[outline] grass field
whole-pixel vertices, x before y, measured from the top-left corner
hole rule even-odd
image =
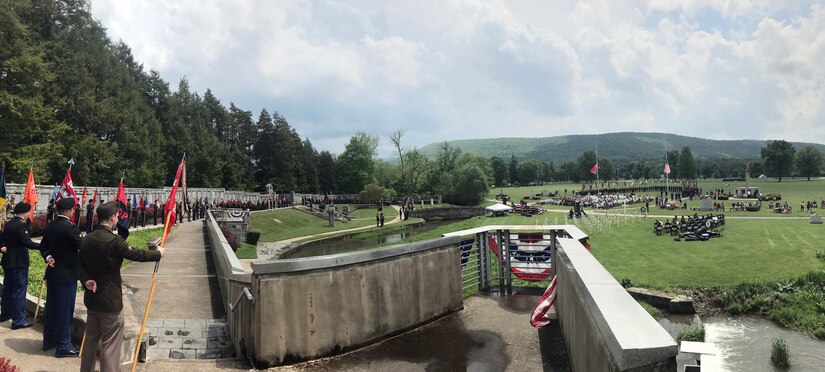
[[[260,242],[272,242],[305,236],[347,229],[374,225],[376,210],[372,208],[363,208],[353,211],[354,220],[350,223],[336,222],[335,227],[327,227],[327,220],[295,209],[282,209],[268,212],[256,213],[250,216],[252,228],[261,230]],[[395,210],[386,207],[385,222],[395,218]]]
[[[257,246],[246,243],[241,243],[241,244],[237,251],[235,252],[238,259],[253,259],[257,258]]]
[[[805,220],[728,220],[722,232],[724,237],[703,242],[677,242],[668,236],[655,236],[652,232],[653,218],[603,230],[594,230],[590,236],[593,254],[617,280],[628,278],[636,285],[657,288],[697,288],[728,285],[746,282],[775,281],[793,278],[811,271],[825,269],[825,262],[816,259],[816,252],[823,249],[819,243],[825,239],[825,226],[808,224]],[[536,218],[509,216],[496,218],[478,217],[454,223],[429,232],[417,235],[408,241],[429,239],[439,237],[443,233],[487,225],[516,224],[527,225],[544,224],[543,217]]]
[[[783,214],[777,214],[768,209],[768,203],[764,203],[762,210],[758,212],[734,211],[726,211],[725,214],[749,216],[776,216],[780,217],[793,216],[807,216],[807,213],[800,211],[800,203],[809,200],[819,201],[825,197],[825,180],[784,179],[781,183],[774,179],[751,180],[751,186],[760,187],[763,194],[781,194],[783,203],[787,201],[793,209],[793,213],[789,215]],[[557,191],[564,195],[566,191],[569,196],[575,191],[581,190],[582,184],[566,183],[557,183],[538,186],[518,187],[492,188],[484,199],[494,199],[496,195],[503,191],[504,194],[509,195],[514,202],[518,202],[521,198],[534,194],[540,194],[544,189],[551,193]],[[700,182],[700,187],[702,191],[720,189],[733,191],[735,187],[744,186],[744,182],[724,182],[720,180],[705,180]],[[688,204],[688,208],[696,208],[700,207],[700,200],[685,200]],[[651,214],[672,214],[672,212],[651,207]],[[565,207],[545,205],[545,208],[566,210],[570,207]],[[730,207],[733,201],[719,201],[725,204],[726,209]],[[814,209],[819,214],[825,214],[825,210]],[[664,185],[664,183],[655,183],[655,185]],[[484,205],[488,205],[492,202],[485,202]],[[619,183],[619,187],[623,187],[623,183]],[[675,181],[670,184],[676,186]]]

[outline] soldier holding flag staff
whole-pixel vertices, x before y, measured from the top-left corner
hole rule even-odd
[[[118,201],[103,202],[97,209],[99,225],[81,240],[77,269],[78,276],[85,289],[84,302],[88,310],[86,337],[81,360],[81,372],[95,371],[96,355],[95,350],[100,349],[100,372],[120,371],[120,358],[123,335],[124,320],[120,269],[123,259],[143,262],[160,260],[165,251],[161,246],[156,250],[146,250],[134,249],[120,236],[115,234],[113,230],[118,222]]]
[[[29,259],[28,249],[39,249],[40,245],[31,240],[28,226],[26,222],[31,210],[31,205],[20,202],[13,208],[14,218],[6,224],[2,234],[2,241],[0,251],[3,255],[0,262],[5,274],[4,285],[2,293],[2,303],[0,307],[0,321],[12,320],[11,329],[29,328],[33,325],[26,319],[25,308],[25,298],[28,281]]]
[[[71,323],[74,311],[77,285],[77,278],[75,268],[80,240],[80,232],[78,227],[70,222],[70,216],[77,210],[74,198],[61,198],[56,204],[57,218],[46,227],[40,247],[41,254],[49,265],[46,269],[47,293],[44,320],[44,329],[42,350],[46,351],[56,347],[55,357],[77,356],[78,351],[71,341]]]

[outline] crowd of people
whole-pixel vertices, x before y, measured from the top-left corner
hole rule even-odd
[[[721,236],[721,232],[714,230],[726,224],[724,214],[713,215],[715,214],[701,215],[695,214],[687,217],[683,215],[680,219],[675,215],[672,220],[665,220],[664,224],[661,220],[656,220],[653,225],[653,232],[657,235],[667,235],[674,236],[675,240],[696,241],[702,240],[702,241]]]
[[[575,194],[571,196],[559,196],[549,199],[539,200],[536,204],[544,204],[566,206],[571,206],[580,205],[584,207],[603,209],[607,209],[627,204],[648,203],[655,198],[646,195],[626,194]]]

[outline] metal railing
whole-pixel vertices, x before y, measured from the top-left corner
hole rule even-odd
[[[547,225],[543,226],[488,226],[445,234],[445,238],[459,236],[463,238],[459,245],[460,256],[462,288],[465,297],[479,291],[488,291],[495,287],[504,292],[511,294],[514,288],[523,287],[535,282],[546,282],[552,280],[555,271],[557,237],[574,238],[585,244],[587,237],[578,227],[571,225]]]

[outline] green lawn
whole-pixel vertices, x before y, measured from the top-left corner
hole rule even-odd
[[[670,288],[674,287],[695,288],[730,285],[745,282],[776,281],[797,277],[811,271],[825,269],[825,262],[816,259],[816,249],[822,250],[821,241],[825,240],[825,226],[808,224],[805,220],[728,220],[723,231],[723,237],[703,242],[676,242],[669,236],[655,236],[652,232],[653,218],[602,230],[596,229],[590,234],[593,254],[617,280],[628,278],[636,285],[658,288]],[[533,217],[509,216],[495,218],[479,217],[457,222],[413,237],[405,242],[436,238],[447,232],[457,231],[487,225],[505,225],[512,224],[529,225],[544,224],[544,216]],[[547,215],[550,219],[549,224],[553,223],[553,215]]]
[[[257,246],[246,243],[241,243],[241,244],[237,251],[235,252],[238,259],[253,259],[257,258]]]
[[[594,231],[591,235],[592,252],[602,265],[618,280],[629,278],[633,284],[658,288],[680,287],[695,288],[730,285],[746,282],[760,282],[784,280],[797,277],[811,271],[825,269],[825,263],[816,259],[816,252],[825,236],[825,228],[821,225],[812,225],[803,220],[727,220],[722,237],[703,242],[676,242],[669,236],[655,236],[652,232],[652,218],[646,221],[601,231]]]
[[[354,220],[348,224],[336,220],[335,227],[327,227],[327,220],[295,209],[284,209],[266,212],[251,214],[251,227],[261,230],[260,242],[271,242],[334,231],[343,230],[352,228],[375,225],[376,210],[372,208],[363,208],[353,211]],[[386,208],[385,221],[389,221],[395,218],[395,209]]]

